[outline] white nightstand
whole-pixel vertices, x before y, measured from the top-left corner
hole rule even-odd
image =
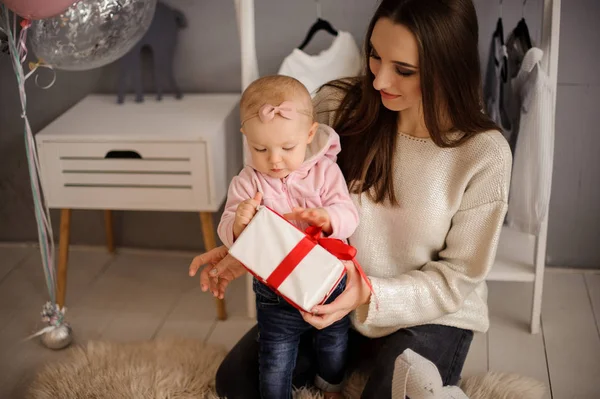
[[[104,209],[108,251],[114,251],[111,210],[191,211],[200,213],[206,251],[216,246],[215,232],[212,221],[212,213],[218,210],[225,199],[230,179],[242,168],[241,132],[239,134],[239,94],[187,94],[180,100],[165,98],[159,102],[149,98],[143,103],[128,102],[118,106],[115,95],[89,95],[36,135],[43,187],[49,208],[61,208],[61,218],[57,290],[57,302],[62,306],[65,300],[71,209]],[[217,300],[218,319],[226,319],[225,302]]]

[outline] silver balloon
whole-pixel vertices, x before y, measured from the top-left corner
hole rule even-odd
[[[100,67],[109,64],[126,54],[142,37],[148,29],[153,17],[157,0],[80,0],[60,15],[46,19],[33,21],[28,37],[31,42],[33,51],[38,58],[57,69],[70,70],[86,70]]]
[[[51,349],[60,349],[64,348],[69,345],[72,341],[72,331],[71,327],[67,324],[62,324],[43,334],[41,338],[43,344],[47,347]]]

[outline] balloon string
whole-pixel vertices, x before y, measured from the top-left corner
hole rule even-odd
[[[56,80],[56,73],[53,67],[49,65],[45,64],[41,60],[35,63],[31,62],[30,61],[29,66],[30,72],[25,76],[25,80],[32,76],[39,68],[46,68],[50,70],[53,74],[52,79],[47,85],[40,85],[39,80],[39,74],[36,74],[35,79],[35,84],[40,88],[44,89],[48,89],[53,86]]]
[[[39,336],[52,331],[64,325],[69,326],[69,323],[65,323],[65,314],[66,310],[63,306],[61,309],[58,305],[47,302],[44,306],[41,313],[42,319],[47,325],[47,326],[23,339],[21,342],[25,342]]]
[[[27,19],[23,19],[20,24],[21,30],[19,34],[18,47],[17,45],[19,56],[19,63],[23,64],[26,60],[28,53],[26,42],[28,30],[31,26],[31,21]],[[30,62],[29,65],[30,72],[23,77],[25,81],[31,77],[37,70],[40,67],[46,68],[51,70],[53,74],[52,79],[49,84],[42,86],[39,83],[39,75],[36,75],[35,82],[37,86],[43,89],[47,89],[53,86],[56,80],[56,73],[52,66],[45,64],[43,60],[39,60],[38,62]],[[16,25],[16,15],[13,16],[15,27]]]
[[[31,25],[31,22],[27,19],[23,19],[21,22],[21,31],[20,31],[18,44],[20,64],[24,62],[27,56],[28,52],[26,45],[27,31]],[[13,17],[16,22],[16,14]]]
[[[27,98],[25,90],[25,81],[32,74],[24,75],[22,64],[27,56],[26,42],[27,32],[31,24],[28,20],[22,21],[18,40],[14,40],[17,30],[16,15],[13,14],[12,32],[8,8],[2,4],[2,13],[5,18],[5,28],[8,39],[13,69],[17,80],[22,110],[21,116],[24,120],[24,130],[26,154],[32,192],[41,257],[48,293],[52,304],[56,304],[56,275],[54,259],[54,242],[49,208],[43,196],[40,178],[40,165],[35,142],[27,114]]]

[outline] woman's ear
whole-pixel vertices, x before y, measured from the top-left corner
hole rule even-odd
[[[314,121],[310,128],[308,135],[308,139],[307,143],[311,143],[314,138],[319,125],[319,123],[315,122]]]

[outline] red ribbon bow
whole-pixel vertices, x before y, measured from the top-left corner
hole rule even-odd
[[[317,244],[321,246],[340,260],[353,260],[357,254],[357,250],[353,247],[345,243],[339,239],[324,237],[321,235],[322,231],[321,228],[314,226],[309,226],[305,231],[306,236]]]
[[[318,244],[337,258],[341,260],[349,260],[353,262],[358,272],[367,284],[372,294],[374,294],[372,284],[355,258],[357,251],[354,247],[345,243],[339,239],[324,237],[321,235],[322,231],[320,227],[313,226],[309,226],[305,231],[306,236],[293,248],[266,280],[267,284],[276,289],[280,286],[307,254]]]

